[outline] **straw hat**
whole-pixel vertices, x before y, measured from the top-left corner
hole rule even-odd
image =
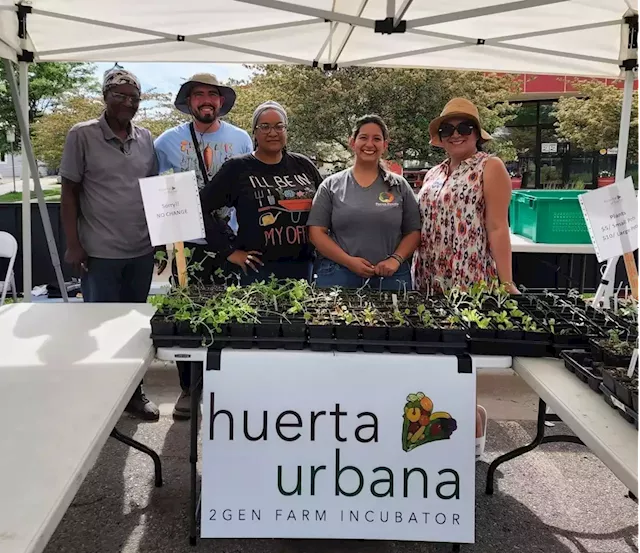
[[[188,98],[194,86],[200,84],[218,87],[220,95],[224,98],[224,102],[220,109],[219,116],[221,117],[227,114],[232,108],[236,99],[236,92],[230,87],[224,86],[220,84],[215,75],[206,73],[202,73],[194,75],[181,86],[174,102],[175,107],[181,112],[190,115],[191,113],[188,104]]]
[[[453,118],[460,117],[474,121],[480,131],[480,139],[483,143],[492,139],[491,135],[483,129],[480,123],[479,113],[477,108],[473,103],[466,99],[462,98],[453,98],[445,106],[440,116],[432,121],[429,126],[430,140],[430,144],[437,147],[442,147],[442,143],[439,136],[438,130],[443,121]]]

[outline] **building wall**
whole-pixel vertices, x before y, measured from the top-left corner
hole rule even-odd
[[[522,104],[516,119],[507,126],[505,138],[511,139],[518,151],[518,161],[506,163],[511,174],[514,188],[594,188],[606,184],[608,175],[615,171],[616,149],[594,152],[578,151],[572,144],[557,137],[552,114],[555,102],[561,97],[576,95],[577,91],[574,85],[578,81],[591,80],[622,88],[625,83],[620,79],[591,79],[569,76],[520,74],[515,77],[521,82],[522,91],[511,99]],[[627,173],[633,177],[636,184],[638,168],[637,162],[628,167]],[[634,86],[638,90],[637,79]]]
[[[12,156],[9,154],[5,154],[4,156],[0,154],[0,176],[4,182],[9,181],[13,179]],[[22,172],[22,162],[21,155],[17,154],[14,155],[15,173],[16,179],[20,179]],[[39,174],[42,178],[47,175],[47,169],[43,162],[39,162],[39,166],[40,170]]]

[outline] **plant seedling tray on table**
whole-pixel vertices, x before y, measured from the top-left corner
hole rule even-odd
[[[637,430],[638,428],[638,412],[631,407],[627,406],[621,401],[619,399],[613,391],[612,391],[603,383],[600,387],[605,402],[611,407],[617,410],[617,411],[625,420],[634,425]]]
[[[561,355],[564,360],[565,367],[571,372],[575,374],[580,380],[588,384],[591,389],[598,393],[601,393],[600,387],[603,381],[603,371],[588,353],[582,350],[564,350]]]

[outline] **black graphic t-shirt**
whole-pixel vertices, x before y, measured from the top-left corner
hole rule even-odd
[[[293,260],[300,261],[311,259],[312,247],[308,241],[307,220],[316,190],[322,179],[314,164],[303,155],[285,152],[279,164],[265,164],[252,154],[245,154],[226,161],[210,182],[201,192],[202,209],[205,215],[222,207],[235,207],[238,224],[237,238],[233,239],[227,234],[217,233],[207,237],[210,246],[226,257],[234,250],[257,250],[263,253],[262,260],[268,262]]]

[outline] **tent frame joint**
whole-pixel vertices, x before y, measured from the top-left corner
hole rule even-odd
[[[407,24],[406,20],[398,21],[396,25],[393,17],[388,17],[381,20],[375,20],[374,32],[377,33],[384,34],[405,33],[407,29]]]
[[[638,14],[633,14],[635,15],[631,15],[624,17],[624,22],[637,32],[638,28],[639,17]]]
[[[323,63],[321,67],[319,61],[316,59],[311,62],[311,67],[315,69],[322,69],[322,71],[334,71],[338,69],[338,67],[337,63]]]
[[[22,50],[22,53],[17,55],[17,60],[20,62],[33,63],[34,61],[34,52],[27,50]]]
[[[20,39],[27,39],[27,14],[32,14],[32,6],[20,3],[16,4],[17,10],[17,15],[19,27],[18,28],[18,35]]]
[[[479,45],[485,45],[486,40],[484,39],[478,38],[476,44]]]
[[[185,40],[185,35],[177,35],[176,37],[176,41],[179,42],[184,42]]]
[[[638,31],[639,27],[638,14],[628,16],[624,17],[624,22],[628,27],[628,37],[627,48],[629,54],[637,54],[638,45]],[[626,71],[632,71],[638,68],[638,64],[637,55],[636,57],[623,60],[620,67]]]

